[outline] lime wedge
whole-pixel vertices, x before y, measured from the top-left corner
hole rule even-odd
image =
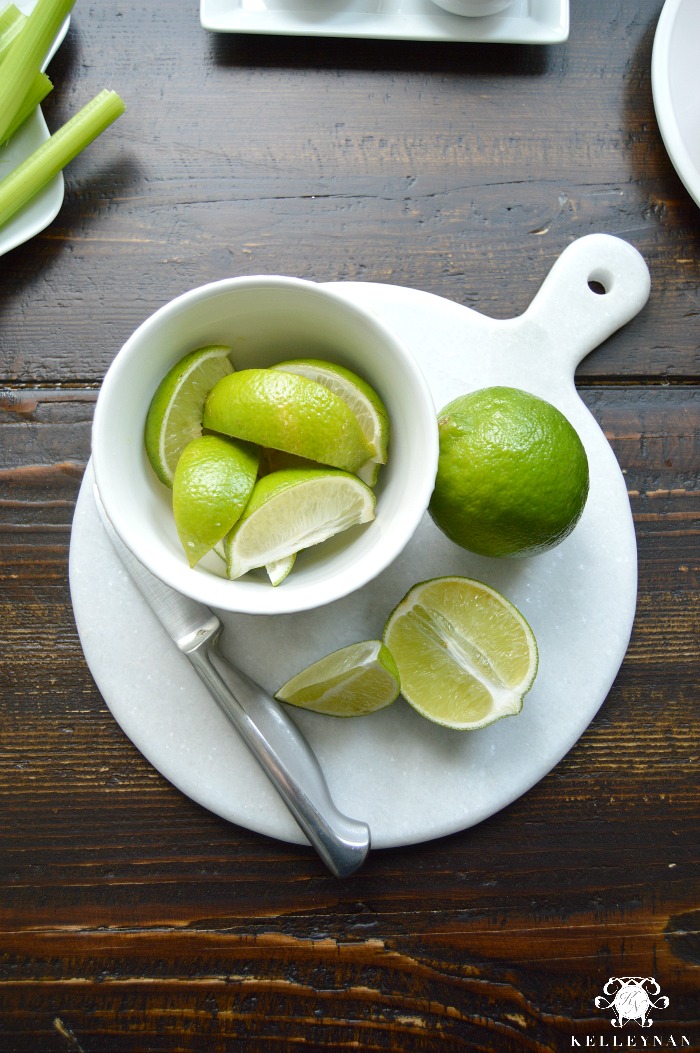
[[[320,383],[342,399],[355,415],[366,439],[375,449],[375,453],[356,473],[369,485],[375,484],[380,465],[386,463],[389,438],[389,417],[384,404],[377,393],[368,382],[347,368],[327,361],[315,359],[295,359],[276,364],[275,369],[303,376]]]
[[[265,568],[272,585],[276,586],[286,579],[294,565],[296,557],[296,553],[291,554],[267,564]]]
[[[443,577],[416,584],[389,616],[383,638],[398,665],[402,695],[417,711],[430,720],[451,728],[466,730],[481,728],[503,717],[520,713],[524,696],[532,685],[537,670],[538,654],[534,635],[522,615],[507,599],[485,584],[463,577]]]
[[[230,578],[238,578],[252,569],[273,564],[355,525],[371,521],[374,517],[375,498],[370,488],[355,476],[343,471],[324,469],[286,469],[259,478],[244,512],[226,539],[227,573]]]
[[[172,486],[175,468],[180,455],[188,443],[201,435],[204,404],[207,394],[221,378],[233,370],[229,358],[230,348],[217,345],[204,347],[191,352],[178,361],[165,376],[157,388],[148,410],[145,429],[145,448],[153,470],[164,485]]]
[[[343,400],[322,385],[305,377],[270,369],[245,369],[231,374],[218,382],[207,398],[204,413],[204,426],[208,429],[277,449],[344,470],[354,471],[375,454],[374,447],[367,441],[355,416]]]
[[[189,562],[192,567],[229,532],[242,513],[252,492],[257,475],[258,452],[256,447],[219,436],[205,435],[194,440],[185,447],[176,466],[173,483],[173,508],[176,527]]]
[[[377,639],[350,645],[338,650],[314,663],[289,680],[275,695],[278,699],[304,709],[333,716],[350,717],[369,714],[386,707],[396,700],[399,692],[399,679],[396,664],[389,650]]]

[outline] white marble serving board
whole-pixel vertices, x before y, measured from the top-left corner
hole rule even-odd
[[[345,813],[369,822],[375,849],[416,843],[470,827],[511,803],[552,770],[583,733],[609,692],[628,645],[636,604],[636,544],[625,481],[602,430],[576,393],[573,377],[577,362],[642,308],[650,292],[647,266],[634,248],[617,238],[594,234],[576,241],[559,258],[529,309],[519,318],[499,322],[432,294],[386,285],[336,282],[334,290],[380,315],[412,349],[431,386],[437,409],[461,393],[496,383],[522,387],[553,402],[567,415],[582,437],[590,461],[591,489],[584,515],[572,535],[552,552],[525,560],[495,560],[467,554],[442,536],[427,515],[412,542],[386,572],[354,595],[315,611],[279,616],[223,615],[225,653],[272,692],[307,663],[350,642],[379,636],[388,613],[414,582],[442,574],[462,574],[484,580],[503,592],[521,609],[537,636],[540,655],[539,673],[521,714],[474,733],[452,732],[421,719],[402,699],[374,716],[345,720],[291,711],[319,756],[335,801]],[[168,780],[197,802],[233,823],[288,841],[304,843],[304,837],[183,656],[178,653],[127,576],[104,533],[92,495],[92,471],[88,468],[75,511],[70,556],[70,581],[76,621],[88,664],[111,712],[133,743]],[[588,285],[600,281],[608,291],[599,296]]]

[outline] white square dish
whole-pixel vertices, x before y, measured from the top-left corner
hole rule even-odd
[[[515,0],[504,12],[482,17],[468,17],[448,13],[429,0],[200,0],[200,20],[202,27],[212,32],[228,33],[461,42],[549,44],[566,41],[569,31],[569,0]]]

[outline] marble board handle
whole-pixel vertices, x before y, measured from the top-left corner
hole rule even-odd
[[[518,321],[529,328],[534,324],[547,332],[551,365],[559,371],[564,365],[572,374],[577,365],[587,354],[635,316],[647,302],[650,290],[650,277],[646,263],[638,251],[629,243],[611,235],[596,233],[576,240],[566,248],[556,261],[529,307]]]

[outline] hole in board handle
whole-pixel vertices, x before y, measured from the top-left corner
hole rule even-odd
[[[613,277],[611,273],[602,269],[594,271],[589,275],[587,283],[590,290],[597,295],[606,295],[611,291],[613,284]]]

